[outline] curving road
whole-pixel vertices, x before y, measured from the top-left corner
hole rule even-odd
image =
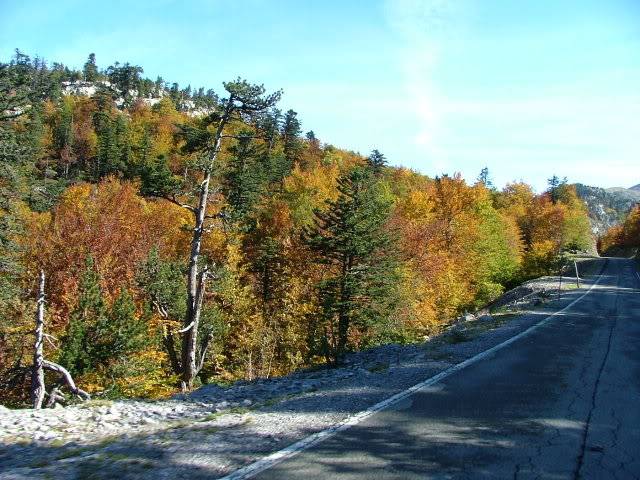
[[[352,479],[492,479],[499,478],[522,479],[640,479],[640,280],[633,261],[624,259],[609,259],[598,284],[586,296],[543,326],[488,358],[452,375],[437,385],[415,393],[400,403],[254,477],[261,479],[304,479],[329,478]]]

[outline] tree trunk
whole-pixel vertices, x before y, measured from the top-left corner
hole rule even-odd
[[[199,366],[197,356],[198,331],[207,274],[206,270],[201,272],[198,265],[206,215],[206,210],[209,194],[209,188],[212,170],[220,148],[223,130],[230,116],[233,101],[230,99],[216,132],[214,144],[199,192],[198,205],[195,210],[195,224],[192,238],[187,283],[187,309],[184,323],[182,344],[181,361],[182,374],[181,382],[183,391],[192,389],[194,380],[199,372]]]
[[[346,350],[348,336],[350,311],[348,305],[350,298],[349,286],[347,285],[348,281],[348,277],[351,273],[353,260],[351,256],[348,256],[342,260],[342,268],[340,284],[340,300],[338,324],[338,343],[335,361],[336,365],[340,362]]]
[[[44,329],[44,311],[45,295],[44,291],[45,283],[45,275],[41,269],[39,277],[39,290],[37,302],[37,306],[34,350],[31,383],[31,396],[33,409],[41,409],[45,393],[45,385],[43,365],[44,360],[43,353]]]

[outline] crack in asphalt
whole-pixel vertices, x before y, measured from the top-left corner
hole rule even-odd
[[[585,426],[583,432],[582,439],[576,466],[574,473],[574,480],[579,480],[581,477],[581,471],[583,466],[586,449],[586,445],[587,441],[593,413],[596,407],[596,398],[602,375],[610,353],[614,331],[616,327],[618,318],[618,311],[619,291],[617,291],[616,296],[613,319],[609,332],[606,351],[598,371],[591,397],[591,406],[588,413]]]

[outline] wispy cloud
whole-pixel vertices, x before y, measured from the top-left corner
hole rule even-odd
[[[434,75],[442,54],[443,44],[450,35],[453,28],[456,6],[452,0],[388,0],[386,4],[387,19],[402,39],[399,59],[404,76],[404,90],[416,119],[416,130],[412,139],[416,146],[430,157],[432,163],[438,170],[445,170],[448,166],[438,141],[441,127],[441,96],[434,81]]]
[[[548,27],[538,16],[532,20],[500,2],[487,1],[483,10],[467,0],[387,0],[385,17],[402,41],[398,57],[403,72],[404,90],[414,125],[410,138],[405,138],[415,152],[410,164],[429,173],[461,171],[469,178],[474,178],[484,165],[494,169],[499,184],[519,175],[541,187],[546,176],[555,173],[566,175],[577,181],[610,184],[617,175],[597,172],[608,169],[605,165],[616,165],[634,178],[640,178],[640,125],[636,120],[640,114],[640,91],[631,87],[633,78],[640,78],[638,67],[620,51],[615,58],[599,58],[601,67],[594,68],[593,60],[583,54],[572,35],[597,45],[594,30],[576,26]],[[619,42],[613,29],[609,34],[609,42]],[[539,13],[549,10],[541,7]]]

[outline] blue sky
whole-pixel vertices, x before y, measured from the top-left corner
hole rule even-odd
[[[596,186],[629,186],[640,183],[640,3],[636,0],[296,0],[176,1],[0,0],[0,57],[6,61],[16,46],[27,53],[80,68],[89,52],[95,52],[99,66],[105,67],[117,60],[140,64],[151,79],[160,74],[167,80],[220,90],[221,82],[239,75],[273,89],[284,88],[282,107],[298,110],[304,130],[313,129],[322,141],[366,153],[375,147],[385,153],[392,164],[407,166],[431,175],[458,171],[471,180],[487,165],[497,186],[520,178],[541,189],[552,173]]]

